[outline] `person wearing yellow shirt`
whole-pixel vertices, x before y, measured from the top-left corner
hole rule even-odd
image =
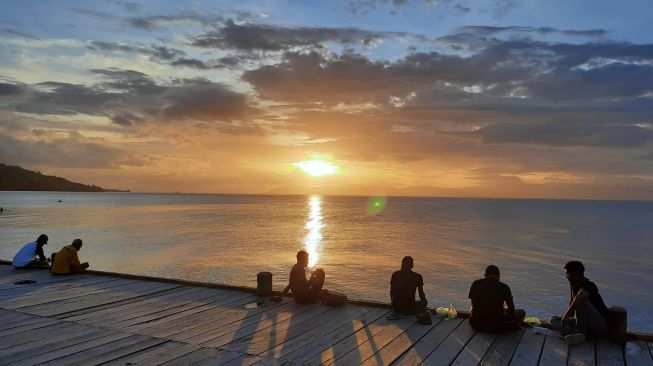
[[[77,252],[82,248],[82,239],[75,239],[71,245],[65,246],[54,256],[51,267],[51,273],[56,274],[69,274],[80,273],[89,267],[88,262],[80,263]]]

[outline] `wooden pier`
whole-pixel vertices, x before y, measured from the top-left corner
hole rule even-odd
[[[257,296],[249,289],[159,280],[135,276],[121,276],[92,273],[74,276],[52,276],[45,270],[15,270],[10,265],[0,264],[0,365],[245,365],[521,365],[653,365],[653,344],[640,340],[631,341],[631,352],[623,352],[620,346],[601,339],[570,348],[556,335],[539,335],[528,329],[499,336],[475,332],[465,319],[445,320],[433,317],[433,325],[421,325],[412,317],[391,321],[384,319],[389,309],[379,306],[351,304],[340,307],[329,307],[322,305],[297,305],[289,298],[256,306]],[[30,284],[16,284],[24,280],[37,281]]]

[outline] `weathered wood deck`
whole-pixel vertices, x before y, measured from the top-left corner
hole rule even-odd
[[[186,284],[91,274],[72,276],[53,276],[44,270],[16,270],[8,265],[0,265],[0,365],[70,364],[145,365],[248,365],[252,364],[325,365],[561,365],[653,365],[653,344],[635,341],[641,352],[623,354],[620,347],[605,341],[590,342],[570,348],[555,335],[536,335],[530,329],[499,336],[474,332],[466,320],[434,320],[433,325],[427,326],[416,323],[412,317],[394,321],[384,319],[388,309],[352,304],[337,308],[320,305],[295,305],[289,297],[278,303],[267,303],[262,307],[244,308],[258,299],[253,293],[231,289],[210,288]],[[16,285],[16,281],[29,279],[38,281],[34,284]]]

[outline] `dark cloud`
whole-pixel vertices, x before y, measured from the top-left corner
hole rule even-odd
[[[197,24],[205,26],[214,26],[222,23],[225,19],[220,16],[211,16],[200,14],[185,14],[183,15],[160,15],[154,16],[129,18],[127,21],[128,24],[136,28],[147,30],[153,30],[167,25],[176,24]]]
[[[6,28],[2,29],[2,31],[8,34],[12,34],[11,35],[29,39],[34,40],[39,40],[39,38],[34,37],[30,35],[14,29],[10,28]]]
[[[585,124],[581,125],[556,123],[540,124],[499,123],[486,126],[478,131],[484,143],[513,143],[538,144],[556,146],[576,146],[580,145],[593,146],[611,146],[631,148],[641,147],[653,141],[653,130],[647,129],[634,125],[597,125]]]
[[[501,33],[526,33],[549,34],[559,34],[568,36],[591,37],[601,37],[607,35],[608,31],[603,29],[575,30],[558,29],[551,27],[511,26],[466,26],[457,29],[455,33],[480,36],[489,36]]]
[[[182,58],[171,62],[171,65],[174,66],[186,67],[198,69],[209,69],[213,68],[213,66],[207,65],[204,61],[196,59]]]
[[[142,46],[132,46],[116,43],[93,41],[88,47],[89,49],[112,52],[137,53],[147,55],[154,61],[164,61],[168,62],[184,56],[186,54],[183,50],[175,49],[163,46],[154,45]]]
[[[5,83],[1,83],[0,81],[0,97],[5,96],[13,95],[17,95],[22,93],[22,89],[20,86],[13,84]]]
[[[108,117],[115,124],[127,127],[141,123],[152,123],[190,121],[200,121],[216,124],[218,129],[226,133],[251,133],[260,134],[262,130],[253,123],[246,121],[260,112],[251,105],[248,95],[233,91],[228,85],[201,79],[174,79],[165,84],[159,84],[146,74],[136,71],[111,68],[112,69],[94,69],[90,72],[102,78],[97,84],[89,85],[49,82],[24,86],[25,94],[20,101],[6,103],[8,108],[20,112],[47,115],[67,115],[84,114]]]
[[[25,165],[37,165],[42,166],[46,165],[62,167],[97,169],[106,168],[116,168],[122,165],[137,166],[142,166],[148,163],[149,158],[145,156],[139,156],[118,148],[96,142],[88,141],[79,136],[72,136],[64,138],[29,140],[20,139],[0,131],[0,153],[5,163]]]
[[[247,51],[261,50],[268,51],[279,51],[294,47],[315,47],[326,42],[334,42],[348,44],[362,44],[366,46],[382,39],[409,35],[405,33],[391,32],[376,32],[366,31],[354,28],[286,27],[272,25],[254,24],[237,24],[230,20],[218,30],[195,37],[191,40],[191,44],[198,47],[224,49],[233,49]]]

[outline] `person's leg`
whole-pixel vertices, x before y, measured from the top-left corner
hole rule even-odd
[[[315,299],[320,292],[324,284],[325,280],[325,272],[321,269],[317,269],[312,275],[308,282],[309,294],[310,298]]]
[[[69,274],[74,274],[84,272],[89,266],[89,264],[87,263],[82,263],[79,265],[71,265],[69,272]]]
[[[591,303],[588,299],[576,310],[576,314],[578,329],[588,337],[599,337],[605,335],[608,331],[608,325],[606,320]]]

